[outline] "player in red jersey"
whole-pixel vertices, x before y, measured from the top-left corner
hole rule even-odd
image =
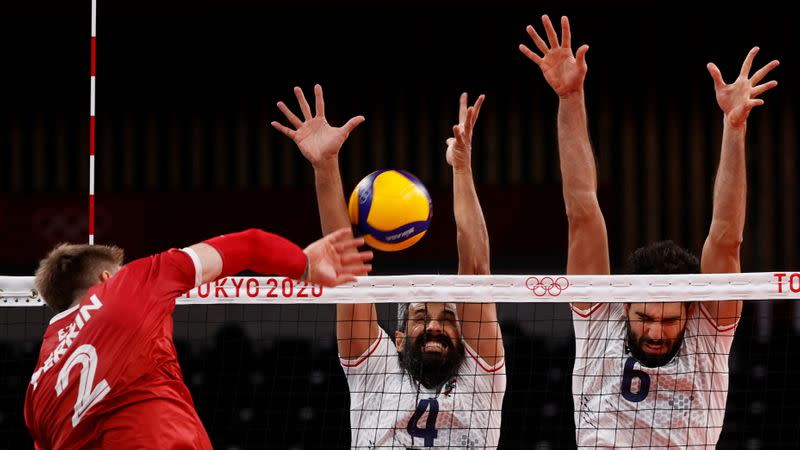
[[[327,286],[334,286],[368,273],[371,253],[352,251],[363,243],[363,239],[353,239],[349,229],[338,230],[302,249],[284,238],[260,230],[252,229],[238,233],[220,236],[181,250],[174,249],[121,266],[123,251],[115,247],[76,245],[59,245],[42,261],[36,275],[36,285],[46,302],[56,313],[45,333],[38,362],[27,391],[25,405],[25,420],[38,449],[150,448],[167,449],[210,449],[211,445],[183,379],[173,342],[172,312],[178,296],[196,286],[246,270],[267,274],[276,274]]]

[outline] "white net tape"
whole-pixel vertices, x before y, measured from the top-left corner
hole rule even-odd
[[[643,302],[800,299],[800,271],[725,274],[639,275],[499,275],[474,276],[440,275],[379,276],[362,277],[355,283],[332,288],[324,288],[299,281],[278,277],[229,277],[198,287],[176,300],[179,305],[202,304],[306,304],[429,302],[478,302],[507,303],[554,302],[558,303],[581,302]],[[45,303],[33,287],[33,277],[0,277],[0,306],[36,306]]]

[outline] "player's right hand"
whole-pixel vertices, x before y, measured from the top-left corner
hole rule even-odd
[[[566,16],[561,17],[562,39],[560,44],[555,30],[548,16],[544,15],[541,19],[549,41],[549,47],[530,24],[526,29],[536,46],[542,53],[542,57],[535,53],[524,44],[520,44],[519,48],[521,52],[539,66],[547,82],[561,98],[582,90],[585,77],[588,69],[585,56],[590,46],[584,45],[579,48],[574,57],[571,48],[571,32],[568,20]]]
[[[300,87],[295,87],[294,91],[304,118],[302,121],[280,100],[276,105],[295,129],[287,127],[276,121],[271,122],[272,126],[294,141],[305,158],[315,167],[337,157],[341,147],[350,134],[365,118],[361,115],[352,118],[341,127],[332,127],[326,120],[324,108],[324,100],[321,86],[317,84],[314,88],[315,94],[315,103],[316,115],[312,116],[310,107]]]

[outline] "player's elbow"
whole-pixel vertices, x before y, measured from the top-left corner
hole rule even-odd
[[[564,194],[566,212],[567,218],[570,224],[592,223],[598,220],[602,220],[602,214],[595,192],[584,192],[580,193]]]
[[[707,245],[711,245],[719,249],[726,249],[732,251],[738,251],[743,241],[743,229],[728,222],[716,221],[712,225],[707,240]]]
[[[459,234],[458,244],[459,254],[459,273],[464,274],[469,274],[482,275],[490,273],[489,256],[489,245],[488,236],[481,236],[471,241],[467,241]]]
[[[243,230],[242,233],[244,236],[251,237],[257,236],[263,233],[264,233],[264,231],[260,229],[256,228],[248,228],[250,229]]]

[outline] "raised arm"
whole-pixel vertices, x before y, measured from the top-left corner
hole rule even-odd
[[[467,94],[463,93],[460,98],[459,123],[453,126],[453,137],[447,139],[446,160],[453,168],[454,211],[457,233],[457,241],[459,260],[459,274],[471,275],[476,274],[489,274],[489,239],[486,225],[474,184],[471,163],[471,146],[473,129],[485,97],[480,95],[474,106],[467,107]],[[500,329],[497,319],[496,306],[492,303],[476,304],[458,304],[458,315],[460,319],[462,337],[488,364],[495,365],[504,357],[504,351]]]
[[[750,77],[751,66],[759,48],[755,46],[748,54],[742,66],[737,79],[731,84],[725,83],[719,70],[714,63],[709,63],[707,67],[713,79],[717,101],[724,114],[723,132],[719,166],[714,186],[712,223],[701,256],[701,272],[706,273],[728,273],[740,271],[740,249],[745,221],[746,199],[745,139],[747,120],[751,109],[764,103],[758,96],[777,85],[776,80],[759,84],[769,72],[780,63],[775,59],[757,71]],[[703,302],[705,308],[719,327],[734,325],[741,315],[742,301],[725,301],[723,302]]]
[[[567,274],[610,274],[607,230],[597,197],[597,172],[588,132],[584,96],[584,80],[587,72],[586,55],[588,45],[581,46],[574,57],[571,47],[571,31],[567,17],[561,17],[562,39],[560,45],[555,29],[547,15],[541,18],[550,45],[546,44],[531,25],[526,30],[541,53],[541,57],[524,45],[519,46],[520,50],[540,68],[546,80],[559,97],[558,124],[558,141],[560,164],[563,183],[563,194],[569,226],[569,244],[567,266]],[[577,303],[572,305],[581,310],[591,309],[592,303]]]
[[[308,281],[315,284],[330,287],[355,280],[355,276],[366,275],[371,268],[367,262],[373,257],[371,252],[358,252],[356,248],[364,244],[363,239],[354,239],[350,230],[346,228],[338,230],[311,244],[303,250],[285,238],[256,229],[219,236],[191,246],[188,252],[199,271],[195,284],[203,284],[247,270],[265,274],[275,274]]]
[[[295,142],[303,155],[311,164],[314,170],[316,192],[322,229],[323,233],[329,233],[334,230],[345,227],[351,227],[347,210],[340,172],[338,156],[342,145],[353,130],[366,119],[362,116],[357,116],[350,119],[344,126],[338,128],[330,126],[325,116],[323,92],[320,85],[314,85],[316,114],[312,116],[311,108],[299,86],[294,89],[304,120],[299,119],[282,101],[276,104],[294,129],[285,126],[275,121],[270,124]],[[353,359],[361,356],[378,337],[378,326],[376,310],[374,304],[364,304],[350,305],[338,304],[337,309],[337,342],[340,356],[345,359]]]

